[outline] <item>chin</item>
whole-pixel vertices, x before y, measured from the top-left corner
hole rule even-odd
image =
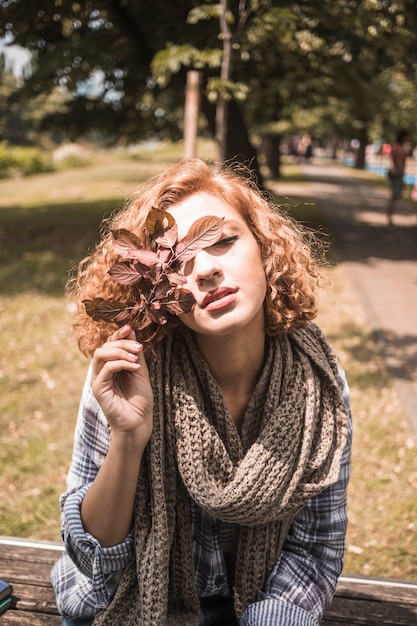
[[[236,310],[222,311],[208,319],[207,318],[200,320],[191,313],[185,314],[181,316],[181,320],[186,326],[197,334],[205,336],[220,337],[226,337],[234,334],[260,332],[264,333],[265,327],[263,309],[255,313],[252,312],[248,322],[248,315],[237,314]]]

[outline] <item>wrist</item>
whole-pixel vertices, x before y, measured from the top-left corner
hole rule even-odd
[[[120,449],[124,454],[129,452],[138,453],[143,453],[144,450],[149,440],[151,433],[144,432],[143,428],[138,428],[127,431],[122,431],[115,429],[111,429],[110,442],[110,446],[113,448]]]

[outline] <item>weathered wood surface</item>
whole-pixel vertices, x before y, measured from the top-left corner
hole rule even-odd
[[[62,544],[18,539],[0,536],[0,577],[11,583],[13,587],[13,607],[0,617],[0,626],[60,626],[61,620],[56,608],[54,595],[50,581],[50,572],[62,549]],[[322,626],[417,626],[417,582],[357,577],[345,575],[340,578],[335,596],[322,621]]]
[[[16,539],[7,537],[0,537],[0,577],[8,581],[13,587],[13,600],[12,607],[0,617],[0,626],[57,626],[61,625],[61,619],[56,608],[54,595],[50,581],[51,568],[61,553],[63,548],[62,544],[46,542]]]
[[[335,596],[322,621],[323,626],[417,626],[417,581],[405,581],[359,577],[346,575],[340,578]]]

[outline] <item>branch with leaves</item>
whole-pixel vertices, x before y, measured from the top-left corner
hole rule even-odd
[[[87,313],[96,321],[101,320],[119,325],[130,324],[134,331],[142,331],[153,324],[157,326],[157,333],[160,326],[166,324],[170,315],[176,316],[190,312],[194,307],[195,299],[192,293],[182,287],[187,281],[182,272],[185,263],[193,259],[199,251],[216,243],[222,235],[223,218],[208,216],[203,217],[194,222],[185,236],[178,242],[178,227],[171,213],[153,208],[148,215],[145,226],[146,231],[154,243],[154,251],[144,247],[139,237],[127,230],[123,229],[112,231],[114,251],[122,258],[110,268],[108,273],[115,282],[128,288],[129,296],[127,300],[108,300],[99,297],[83,301]]]

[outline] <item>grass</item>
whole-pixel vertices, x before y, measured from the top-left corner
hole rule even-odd
[[[417,486],[416,437],[411,432],[407,418],[381,356],[375,336],[368,326],[349,279],[346,266],[337,262],[337,251],[330,249],[328,258],[333,265],[324,272],[330,286],[323,290],[318,322],[325,331],[347,374],[351,391],[351,401],[354,429],[352,476],[349,489],[349,523],[345,564],[345,573],[417,579],[417,502],[415,495]],[[326,233],[328,229],[315,198],[277,198],[302,223]],[[366,184],[380,186],[386,185],[386,181],[369,171],[351,170],[352,174]],[[293,165],[288,165],[282,169],[286,182],[296,178]],[[410,191],[407,187],[404,198],[409,201]]]
[[[0,534],[59,540],[58,496],[65,489],[65,477],[69,462],[78,401],[88,362],[78,352],[70,332],[71,316],[64,297],[64,287],[70,267],[78,262],[96,240],[101,219],[123,203],[141,181],[181,157],[180,146],[168,146],[160,150],[127,157],[108,153],[98,153],[92,162],[80,168],[36,176],[17,181],[0,181],[0,320],[2,331],[2,349],[0,355],[0,425],[1,429]],[[348,376],[351,388],[354,423],[353,471],[349,491],[350,519],[345,571],[351,573],[417,579],[416,538],[417,502],[415,496],[417,486],[416,443],[408,427],[403,410],[379,352],[377,343],[366,323],[343,263],[325,269],[330,285],[322,291],[319,321],[333,345]],[[288,201],[288,208],[300,219],[316,225],[321,225],[320,208],[304,199]],[[199,156],[213,157],[212,146],[204,144],[199,147]],[[297,180],[297,171],[283,168],[288,180]]]
[[[351,401],[354,429],[352,475],[349,488],[349,523],[345,564],[345,572],[365,575],[411,579],[417,579],[416,547],[417,543],[417,502],[415,496],[417,485],[416,438],[412,435],[402,406],[388,374],[373,333],[367,326],[344,266],[338,265],[327,271],[332,286],[322,295],[322,303],[318,321],[325,331],[347,373],[351,392]]]

